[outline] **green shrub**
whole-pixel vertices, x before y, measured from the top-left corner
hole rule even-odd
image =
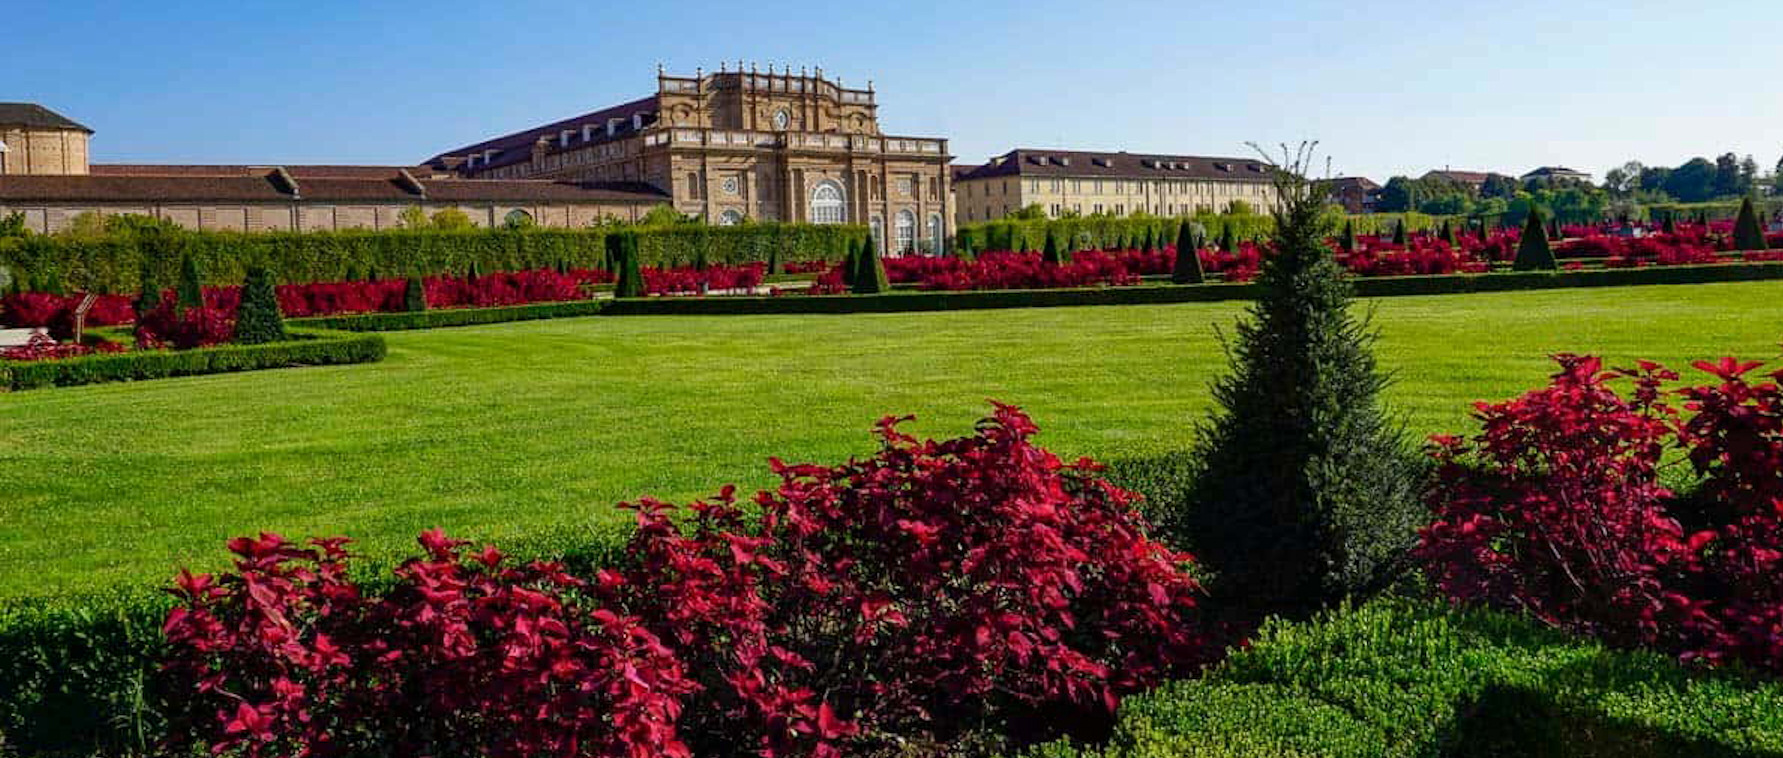
[[[1735,249],[1743,251],[1761,251],[1767,249],[1766,239],[1751,198],[1746,197],[1740,207],[1733,230]]]
[[[1197,223],[1191,222],[1180,225],[1176,245],[1176,257],[1173,267],[1171,281],[1176,284],[1201,284],[1207,280],[1198,252],[1205,243],[1205,230]]]
[[[200,308],[204,306],[202,290],[202,279],[197,261],[189,255],[185,255],[181,261],[180,274],[176,291],[176,307],[182,311],[192,308]]]
[[[1049,232],[1045,239],[1045,245],[1043,253],[1043,260],[1047,263],[1054,265],[1064,265],[1066,261],[1065,255],[1060,246],[1060,242],[1055,234]]]
[[[1424,511],[1417,503],[1415,454],[1379,404],[1388,381],[1371,354],[1375,336],[1366,322],[1350,314],[1351,290],[1328,245],[1323,193],[1301,175],[1302,163],[1277,171],[1276,253],[1266,258],[1258,279],[1259,299],[1227,348],[1234,366],[1213,386],[1214,414],[1198,427],[1193,451],[1195,487],[1182,503],[1158,505],[1162,529],[1210,570],[1209,597],[1241,619],[1277,614],[1301,617],[1348,595],[1375,592],[1397,577]]]
[[[891,289],[883,261],[879,255],[875,241],[870,237],[862,241],[854,258],[857,268],[852,278],[851,291],[858,295],[868,295],[889,292]]]
[[[426,299],[424,279],[418,274],[411,274],[407,279],[404,292],[404,310],[410,312],[421,312],[427,310],[428,306]]]
[[[374,362],[383,359],[387,347],[379,336],[293,331],[287,341],[253,345],[223,345],[179,351],[156,350],[95,354],[67,359],[17,362],[0,361],[0,370],[5,372],[5,386],[14,391],[60,386],[69,386],[118,381],[131,381],[298,366],[312,366]]]
[[[606,304],[602,301],[584,300],[483,308],[456,308],[434,309],[418,313],[374,313],[298,319],[291,323],[307,328],[359,332],[401,331],[478,325],[518,321],[591,316],[599,315]]]
[[[612,246],[613,258],[617,267],[617,280],[615,286],[615,297],[624,298],[639,298],[645,296],[645,289],[640,267],[638,241],[636,232],[620,232],[612,238]]]
[[[1346,218],[1343,228],[1341,238],[1341,249],[1348,253],[1355,253],[1357,246],[1353,219]]]
[[[1783,756],[1783,686],[1728,672],[1706,673],[1688,670],[1657,654],[1611,651],[1510,616],[1481,612],[1458,612],[1434,605],[1388,598],[1302,624],[1273,623],[1253,644],[1201,679],[1177,682],[1123,702],[1114,735],[1104,747],[1050,744],[1031,751],[1030,756],[1091,758],[1240,757],[1372,758],[1538,756],[1557,758],[1660,758],[1666,756]]]
[[[1518,271],[1555,270],[1557,266],[1546,231],[1544,231],[1539,210],[1531,208],[1520,240],[1513,268]]]
[[[236,316],[234,341],[239,344],[259,344],[286,340],[286,332],[276,293],[276,283],[270,273],[263,268],[255,267],[250,270],[241,292],[241,297]]]

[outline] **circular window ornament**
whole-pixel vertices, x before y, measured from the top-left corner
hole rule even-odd
[[[781,130],[785,130],[789,129],[791,121],[791,115],[789,111],[785,109],[780,109],[773,114],[773,123],[776,129]]]
[[[735,195],[739,193],[739,182],[735,176],[723,178],[722,187],[723,192],[730,195]]]

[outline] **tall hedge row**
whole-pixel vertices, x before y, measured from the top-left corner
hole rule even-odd
[[[282,283],[348,280],[352,275],[391,278],[415,274],[462,273],[474,264],[484,272],[562,266],[600,268],[605,258],[605,236],[620,228],[571,229],[265,232],[142,231],[94,237],[43,235],[0,239],[0,264],[14,276],[56,277],[70,290],[125,294],[136,292],[145,273],[160,282],[177,282],[182,259],[191,256],[209,286],[241,284],[249,267],[263,266]],[[780,263],[828,259],[833,251],[867,236],[865,226],[755,223],[733,227],[694,225],[638,228],[640,261],[643,266],[691,265],[702,256],[711,264],[767,263],[771,255]]]
[[[1220,238],[1229,228],[1237,241],[1265,239],[1274,231],[1274,219],[1268,214],[1224,214],[1206,213],[1187,217],[1140,217],[1134,218],[1094,217],[1055,219],[1009,219],[960,225],[957,231],[957,246],[976,251],[1013,250],[1041,251],[1049,236],[1055,236],[1071,250],[1090,249],[1140,248],[1148,236],[1154,240],[1176,240],[1185,221],[1200,223],[1211,239]],[[1432,231],[1444,220],[1440,217],[1417,213],[1381,213],[1334,218],[1339,225],[1347,217],[1357,235],[1389,234],[1402,223],[1411,232]]]

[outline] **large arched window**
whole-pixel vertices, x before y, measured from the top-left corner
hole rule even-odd
[[[735,226],[741,224],[744,218],[742,213],[734,209],[724,210],[720,215],[718,222],[720,226]]]
[[[915,251],[916,220],[914,215],[909,209],[898,212],[895,218],[895,238],[897,255],[905,255]]]
[[[827,180],[820,183],[813,189],[810,204],[810,222],[818,224],[838,224],[846,222],[846,216],[843,190],[837,182]]]
[[[514,209],[504,216],[504,225],[509,228],[521,228],[534,226],[534,219],[526,210]]]
[[[945,253],[944,246],[944,224],[941,215],[933,214],[929,217],[928,224],[929,251],[933,254],[939,255]]]
[[[870,219],[870,231],[875,248],[882,254],[886,251],[884,228],[884,221],[882,217],[875,215]]]

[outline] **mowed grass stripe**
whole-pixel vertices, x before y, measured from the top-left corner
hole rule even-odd
[[[627,517],[611,505],[646,494],[678,500],[707,495],[728,481],[755,488],[769,483],[764,459],[835,461],[873,451],[870,427],[883,414],[917,414],[919,434],[964,434],[991,398],[1021,404],[1042,424],[1042,442],[1064,456],[1126,457],[1182,447],[1207,406],[1207,384],[1225,366],[1215,327],[1231,332],[1242,302],[837,316],[602,317],[387,334],[390,356],[380,364],[258,372],[0,395],[0,599],[161,581],[180,565],[219,567],[227,537],[264,529],[296,535],[349,534],[380,555],[406,551],[416,531],[437,525],[472,538],[500,540]],[[1596,352],[1625,363],[1642,356],[1675,364],[1727,354],[1774,359],[1783,333],[1783,282],[1390,298],[1368,302],[1383,336],[1379,357],[1399,380],[1388,397],[1416,434],[1466,430],[1472,400],[1510,396],[1544,381],[1553,351]]]

